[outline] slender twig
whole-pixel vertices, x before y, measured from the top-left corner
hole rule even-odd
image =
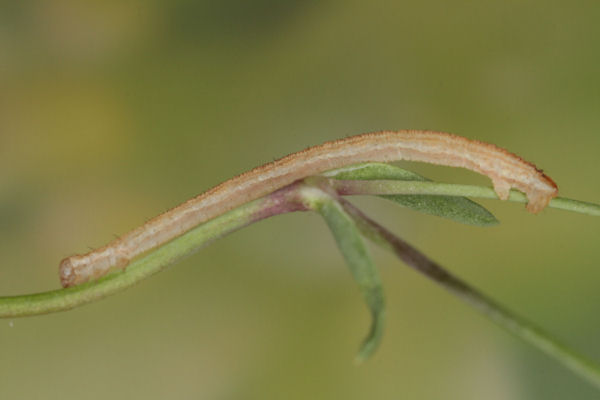
[[[346,200],[337,198],[347,212],[352,216],[362,233],[371,240],[396,254],[406,264],[457,296],[478,310],[497,324],[518,337],[538,348],[564,365],[578,375],[586,379],[600,389],[600,365],[573,350],[534,324],[510,311],[454,275],[382,226],[372,220]]]
[[[439,183],[437,182],[415,181],[383,180],[342,180],[330,179],[329,184],[341,195],[435,195],[458,196],[498,199],[496,192],[492,188],[483,186]],[[559,197],[550,201],[549,207],[560,209],[596,216],[600,216],[600,205],[575,200],[566,198]],[[527,197],[521,192],[512,189],[508,200],[516,202],[527,203]]]
[[[291,211],[307,210],[306,206],[301,204],[302,196],[301,191],[308,185],[301,181],[287,186],[267,196],[245,204],[207,222],[136,260],[128,266],[126,270],[113,273],[95,281],[69,288],[39,293],[15,296],[0,297],[0,318],[28,316],[68,310],[100,299],[125,289],[162,270],[214,240],[259,220]],[[483,187],[460,185],[437,184],[428,182],[378,181],[335,181],[320,177],[315,182],[332,186],[326,191],[336,197],[333,189],[342,194],[437,194],[497,198],[492,189]],[[571,354],[567,348],[561,350],[561,345],[556,342],[541,340],[546,336],[540,331],[525,324],[514,326],[518,334],[541,347],[551,354]],[[600,206],[567,199],[555,199],[550,205],[558,208],[600,216]],[[493,304],[476,291],[460,290],[462,282],[450,279],[448,288],[456,288],[466,300],[471,298],[475,306],[485,310],[484,304]],[[511,313],[503,313],[500,306],[489,308],[488,314],[508,328],[515,318],[505,318]],[[382,232],[368,234],[368,228],[363,234],[395,251],[399,246],[393,247]],[[595,367],[582,368],[583,363],[579,357],[573,356],[573,369],[593,371]],[[525,197],[517,192],[511,192],[511,201],[526,201]],[[433,276],[448,277],[437,269],[433,268],[428,272]],[[404,257],[411,254],[415,258],[419,253],[405,252]],[[564,356],[563,361],[570,357]],[[595,374],[588,374],[596,378]],[[470,288],[465,285],[463,289]]]

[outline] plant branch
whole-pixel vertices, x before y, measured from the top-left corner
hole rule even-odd
[[[345,180],[329,179],[329,185],[335,189],[338,194],[343,195],[432,195],[458,196],[473,197],[493,199],[499,199],[493,188],[481,186],[442,183],[422,181],[376,180]],[[586,214],[594,216],[600,216],[600,205],[559,197],[550,201],[549,207]],[[526,203],[527,201],[525,194],[512,189],[508,200],[516,202]]]
[[[537,326],[507,309],[449,272],[403,240],[372,220],[346,200],[339,199],[346,212],[353,217],[361,232],[372,241],[391,251],[409,266],[449,291],[453,293],[503,328],[557,360],[578,375],[586,379],[600,389],[600,367],[593,361],[579,354]]]

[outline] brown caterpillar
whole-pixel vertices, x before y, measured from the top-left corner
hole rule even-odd
[[[488,176],[492,180],[494,188],[500,199],[506,200],[512,187],[525,193],[528,199],[527,210],[533,213],[541,211],[558,192],[557,184],[534,165],[507,151],[494,145],[468,139],[452,134],[431,131],[403,130],[368,133],[328,142],[312,147],[258,167],[224,182],[170,210],[156,217],[105,246],[83,255],[74,255],[61,261],[59,271],[61,282],[64,287],[73,286],[104,275],[112,268],[125,268],[134,257],[165,243],[204,222],[248,202],[264,196],[297,180],[332,169],[363,162],[386,162],[402,160],[417,161],[469,169]]]

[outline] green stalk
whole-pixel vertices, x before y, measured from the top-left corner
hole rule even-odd
[[[330,179],[329,183],[340,195],[433,195],[456,196],[472,197],[494,199],[499,199],[493,188],[473,185],[450,184],[433,182],[415,181],[383,180],[342,180]],[[600,205],[571,199],[558,197],[550,201],[549,207],[581,213],[594,216],[600,216]],[[516,202],[526,203],[527,201],[525,194],[512,189],[508,200]]]

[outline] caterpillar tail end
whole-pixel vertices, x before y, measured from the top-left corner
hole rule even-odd
[[[74,260],[74,257],[69,257],[62,260],[59,265],[59,275],[61,284],[63,288],[70,287],[83,282],[79,282],[77,271]]]

